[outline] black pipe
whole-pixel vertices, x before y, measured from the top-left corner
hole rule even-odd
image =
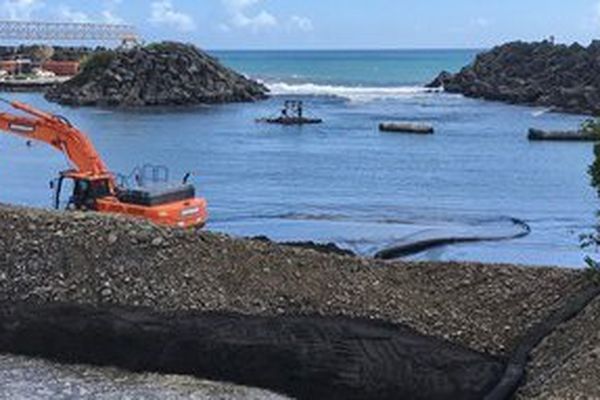
[[[392,260],[417,254],[433,248],[450,245],[479,242],[514,240],[528,236],[531,232],[530,226],[524,221],[514,218],[509,218],[513,224],[521,227],[522,231],[516,234],[507,236],[499,236],[495,237],[491,236],[459,237],[446,237],[426,239],[393,246],[382,250],[373,255],[375,259],[386,260]]]

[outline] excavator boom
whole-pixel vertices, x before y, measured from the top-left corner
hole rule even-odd
[[[24,103],[0,99],[0,101],[27,115],[23,116],[0,112],[0,131],[12,133],[29,140],[34,140],[46,143],[64,154],[72,164],[73,170],[62,173],[58,187],[58,194],[64,178],[68,178],[74,180],[74,192],[69,202],[73,208],[83,210],[91,209],[99,212],[116,213],[145,218],[160,224],[179,227],[200,226],[205,224],[207,216],[206,201],[195,197],[195,189],[190,185],[183,185],[147,188],[139,187],[132,189],[118,187],[112,174],[105,164],[87,136],[64,118],[38,110]],[[59,194],[55,204],[59,205]]]
[[[39,111],[28,105],[18,102],[8,102],[3,100],[14,108],[27,114],[30,116],[17,116],[7,113],[0,113],[0,130],[13,133],[30,140],[36,140],[44,142],[64,153],[79,173],[93,175],[104,175],[110,173],[87,136],[70,124],[66,119]]]

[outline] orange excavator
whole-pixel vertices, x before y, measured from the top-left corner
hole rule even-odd
[[[51,185],[55,190],[55,208],[61,208],[61,191],[65,180],[71,180],[73,191],[66,204],[66,209],[83,210],[90,210],[102,213],[113,213],[146,219],[161,225],[184,228],[204,226],[207,219],[207,205],[205,200],[195,196],[195,188],[187,183],[189,173],[180,184],[168,184],[166,174],[160,174],[161,170],[152,169],[153,177],[151,182],[140,174],[135,175],[136,182],[131,188],[122,183],[118,184],[114,174],[110,172],[91,142],[85,134],[76,128],[65,118],[40,111],[24,103],[0,99],[15,109],[28,115],[23,116],[0,112],[0,131],[12,133],[24,138],[29,142],[34,140],[46,143],[63,153],[70,161],[74,168],[60,173],[59,178]]]

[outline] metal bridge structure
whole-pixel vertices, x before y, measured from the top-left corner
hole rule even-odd
[[[94,41],[98,42],[109,41],[120,41],[123,43],[135,43],[140,39],[134,26],[122,24],[71,23],[51,22],[42,22],[16,21],[0,20],[0,40],[41,41]]]

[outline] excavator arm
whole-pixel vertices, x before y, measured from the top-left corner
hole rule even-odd
[[[110,175],[109,171],[91,142],[86,135],[71,125],[66,119],[40,111],[28,105],[16,101],[12,102],[0,98],[0,101],[8,104],[15,109],[27,114],[26,116],[14,115],[10,113],[0,113],[0,131],[16,134],[28,140],[34,140],[46,143],[63,153],[72,163],[76,173],[92,177]]]
[[[68,178],[74,181],[74,191],[69,202],[76,210],[93,210],[105,213],[113,213],[144,218],[159,224],[177,227],[203,226],[207,218],[207,205],[205,199],[195,197],[195,188],[188,184],[164,187],[145,187],[131,188],[117,187],[113,174],[109,171],[91,142],[85,134],[74,127],[64,118],[43,112],[23,103],[0,100],[26,115],[14,115],[10,113],[0,113],[0,131],[12,133],[29,140],[41,141],[48,144],[64,154],[73,165],[73,170],[61,173],[58,183],[55,204],[59,204],[60,189],[63,179]]]

